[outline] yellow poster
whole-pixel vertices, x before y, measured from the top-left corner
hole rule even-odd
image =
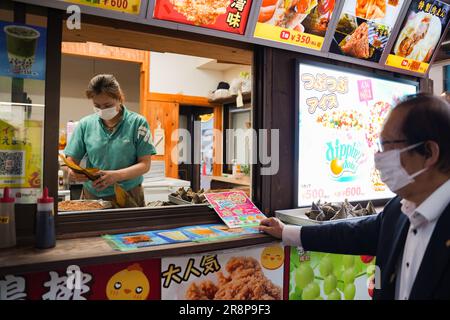
[[[141,0],[63,0],[66,2],[72,3],[94,7],[106,10],[116,11],[135,15],[139,15],[140,12]]]
[[[0,188],[8,187],[19,190],[15,190],[15,198],[21,198],[22,194],[20,190],[25,189],[36,189],[33,194],[41,188],[42,162],[42,133],[43,135],[42,121],[30,120],[23,121],[20,125],[12,124],[4,120],[0,120]],[[30,190],[23,193],[31,195]]]

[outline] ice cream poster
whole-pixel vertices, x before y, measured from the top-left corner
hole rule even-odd
[[[229,191],[231,192],[213,193],[205,194],[205,196],[208,201],[213,207],[216,212],[225,223],[225,224],[231,228],[251,226],[258,225],[260,221],[267,217],[255,206],[243,191]]]
[[[298,206],[310,206],[312,201],[322,200],[332,202],[347,199],[351,201],[362,201],[372,199],[388,199],[394,195],[381,180],[380,175],[374,164],[374,155],[378,150],[380,134],[384,122],[390,111],[405,95],[414,94],[418,88],[412,83],[407,83],[374,77],[369,74],[350,73],[345,70],[326,65],[316,65],[300,63],[299,68],[299,97],[298,106],[299,110],[298,175]]]
[[[161,300],[232,300],[283,300],[284,267],[285,255],[284,248],[278,243],[272,243],[264,246],[244,248],[193,255],[163,258],[161,262]]]
[[[41,80],[45,80],[46,56],[46,46],[47,32],[45,28],[1,21],[0,22],[0,76]]]
[[[244,34],[246,27],[252,2],[251,0],[156,0],[153,15],[155,19],[170,21],[212,29],[231,33]]]
[[[263,0],[259,9],[258,21],[254,33],[255,37],[284,43],[316,50],[321,50],[325,35],[335,7],[335,0]]]
[[[440,39],[444,32],[449,20],[449,15],[450,5],[440,1],[413,0],[410,5],[409,10],[401,28],[392,50],[386,61],[386,65],[415,72],[423,73],[427,72],[430,63]]]
[[[404,2],[403,0],[346,0],[343,7],[330,48],[330,52],[366,60],[377,62],[379,61],[391,35],[391,32],[398,18]]]

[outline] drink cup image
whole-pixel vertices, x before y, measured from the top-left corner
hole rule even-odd
[[[20,74],[25,74],[29,75],[32,74],[32,68],[35,61],[35,57],[38,41],[40,35],[39,31],[29,27],[14,25],[9,25],[4,27],[4,31],[6,35],[6,42],[9,64],[13,73]]]

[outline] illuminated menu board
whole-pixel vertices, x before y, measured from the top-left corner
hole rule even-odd
[[[369,73],[362,74],[346,72],[341,68],[336,68],[326,65],[299,63],[298,98],[299,121],[298,138],[298,206],[308,206],[316,200],[335,202],[347,200],[358,201],[390,198],[394,195],[381,180],[379,174],[374,165],[374,154],[378,149],[380,132],[384,121],[389,112],[403,96],[416,93],[417,89],[415,83],[388,80],[375,77]]]
[[[157,19],[192,25],[231,33],[244,34],[252,2],[251,0],[155,0],[155,5],[153,17]]]
[[[449,15],[450,5],[440,1],[413,0],[410,6],[406,17],[401,28],[392,50],[387,59],[385,64],[389,66],[420,73],[426,73],[433,55],[449,21]]]
[[[330,47],[330,52],[375,62],[379,62],[382,54],[391,35],[392,30],[399,16],[404,0],[346,0]]]
[[[136,15],[140,15],[141,2],[145,2],[140,0],[64,0],[65,2],[84,5],[98,8],[102,9],[116,11]]]
[[[259,12],[258,20],[253,37],[299,46],[316,50],[321,50],[323,43],[325,34],[335,6],[335,0],[263,0]]]

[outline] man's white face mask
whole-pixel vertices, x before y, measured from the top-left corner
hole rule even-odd
[[[119,112],[115,106],[106,109],[102,109],[95,107],[93,107],[95,113],[102,119],[107,121],[113,119]]]
[[[381,179],[389,188],[390,190],[394,192],[400,189],[413,182],[415,177],[416,177],[428,169],[426,168],[422,169],[415,173],[410,175],[408,173],[404,168],[401,163],[401,159],[400,157],[401,153],[415,148],[424,143],[422,142],[406,147],[402,149],[395,149],[387,151],[376,153],[374,157],[376,169],[380,171]]]

